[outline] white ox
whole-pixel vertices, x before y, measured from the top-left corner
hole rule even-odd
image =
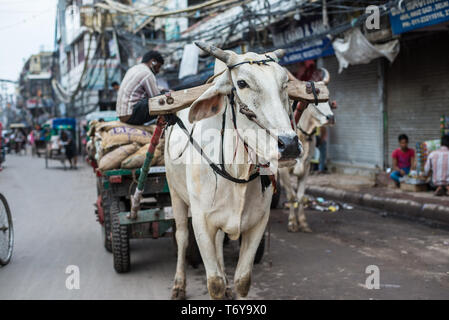
[[[239,259],[234,278],[234,288],[241,297],[248,296],[251,280],[251,273],[255,254],[267,224],[273,190],[271,185],[263,192],[260,177],[247,183],[234,183],[216,174],[208,164],[187,163],[187,156],[193,148],[180,126],[176,125],[169,128],[166,134],[165,163],[176,225],[176,238],[178,250],[176,272],[172,294],[173,299],[185,299],[186,278],[185,269],[186,260],[185,256],[188,243],[188,210],[191,211],[194,232],[206,271],[208,292],[213,299],[231,298],[232,294],[225,273],[223,254],[223,245],[224,233],[234,240],[242,238]],[[210,136],[201,136],[211,129],[220,132],[225,114],[225,129],[233,133],[231,138],[225,137],[222,147],[226,171],[235,178],[248,179],[256,170],[255,165],[247,163],[248,150],[255,152],[257,164],[277,163],[281,166],[292,166],[302,151],[297,135],[292,129],[289,117],[289,103],[287,89],[288,76],[286,72],[277,62],[284,52],[279,51],[262,55],[251,53],[240,55],[230,51],[225,51],[203,43],[196,43],[200,48],[217,58],[213,85],[194,102],[191,107],[178,113],[178,117],[183,121],[189,131],[194,127],[193,138],[205,149]],[[246,149],[242,140],[245,130],[260,130],[260,126],[239,111],[242,106],[254,112],[260,125],[279,134],[279,141],[263,130],[264,134],[246,138]],[[234,88],[237,102],[235,106],[236,128],[234,127],[229,96]],[[229,66],[245,62],[266,60],[267,56],[275,60],[261,65],[245,63],[233,68]],[[270,138],[274,140],[275,148],[262,148]]]
[[[328,102],[316,104],[310,103],[307,108],[303,111],[298,124],[297,131],[300,140],[303,146],[303,161],[298,162],[293,168],[283,168],[279,169],[279,177],[281,184],[285,189],[287,194],[287,199],[290,205],[288,223],[288,232],[297,232],[300,230],[304,232],[312,232],[307,222],[304,210],[304,196],[306,184],[306,180],[310,171],[310,162],[314,154],[316,142],[314,134],[315,130],[319,127],[335,123],[334,115]]]

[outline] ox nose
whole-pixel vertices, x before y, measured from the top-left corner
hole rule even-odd
[[[280,160],[296,159],[296,158],[300,157],[303,151],[302,146],[299,142],[298,135],[293,135],[295,136],[279,136],[278,139],[278,147],[280,155]]]
[[[329,115],[325,118],[327,118],[329,124],[335,124],[335,116],[333,115]]]

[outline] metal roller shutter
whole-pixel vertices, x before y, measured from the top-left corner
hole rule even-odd
[[[331,99],[337,101],[338,108],[335,112],[336,120],[336,125],[330,129],[328,158],[332,163],[348,165],[356,167],[381,168],[383,164],[383,141],[382,116],[380,104],[381,100],[378,87],[378,59],[368,64],[351,66],[338,75],[338,62],[335,56],[323,59],[323,66],[328,69],[331,75],[331,80],[329,87]]]
[[[410,146],[414,148],[417,142],[440,138],[440,117],[444,114],[449,115],[449,34],[443,33],[430,36],[404,39],[401,44],[401,51],[398,57],[387,73],[387,101],[388,123],[388,141],[387,156],[391,166],[391,152],[398,147],[398,134],[405,133],[410,137]]]

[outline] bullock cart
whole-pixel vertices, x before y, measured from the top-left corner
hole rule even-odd
[[[174,219],[171,208],[171,202],[164,167],[150,167],[154,152],[167,122],[171,125],[178,124],[173,113],[188,107],[206,90],[213,84],[207,83],[201,86],[169,93],[165,96],[161,96],[149,99],[150,114],[159,116],[157,122],[157,127],[154,133],[142,168],[138,170],[114,170],[98,173],[100,179],[98,189],[100,200],[97,204],[98,219],[103,229],[105,247],[113,252],[114,268],[119,273],[129,272],[130,268],[130,253],[129,240],[139,238],[152,238],[156,239],[167,235],[174,234]],[[289,74],[288,92],[291,100],[307,102],[312,101],[316,103],[328,100],[328,89],[323,83],[307,83],[299,81]],[[190,223],[189,241],[187,253],[187,260],[194,266],[200,263],[201,257],[194,237],[194,233]],[[260,262],[264,251],[265,239],[262,240],[254,263]]]
[[[97,170],[97,188],[98,196],[96,206],[97,219],[101,226],[102,240],[106,250],[113,253],[113,264],[116,272],[123,273],[130,271],[131,266],[130,259],[131,255],[130,244],[130,239],[156,239],[175,235],[175,226],[168,186],[165,175],[165,167],[150,167],[148,172],[139,211],[136,219],[128,219],[131,209],[131,204],[130,200],[137,186],[142,169],[134,170],[121,169],[107,171],[102,173]],[[194,236],[193,228],[189,222],[189,245],[187,251],[187,260],[193,267],[197,267],[202,261]],[[265,243],[265,237],[259,246],[256,257],[255,263],[259,263],[262,259],[264,253]],[[91,163],[95,167],[95,163]]]

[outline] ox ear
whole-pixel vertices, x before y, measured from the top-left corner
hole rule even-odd
[[[232,87],[231,83],[229,79],[229,72],[227,71],[218,78],[214,85],[207,90],[196,100],[192,104],[190,109],[188,118],[191,123],[207,118],[211,117],[219,113],[223,109],[224,103],[224,97],[231,93]]]

